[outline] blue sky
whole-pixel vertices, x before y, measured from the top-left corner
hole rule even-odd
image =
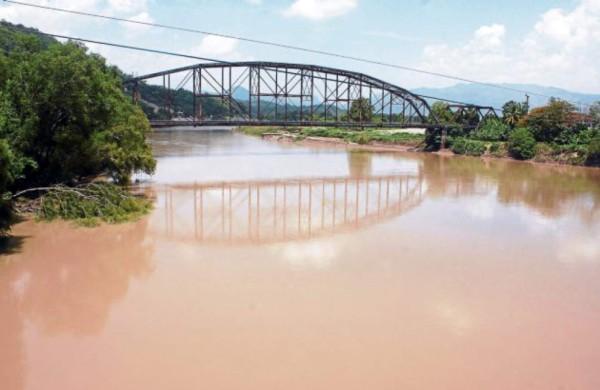
[[[581,92],[600,93],[600,0],[506,0],[502,1],[380,0],[86,0],[22,0],[27,2],[203,30],[324,50],[489,82],[526,83],[560,87]],[[368,64],[247,43],[213,36],[206,36],[130,25],[38,10],[0,2],[0,18],[36,27],[43,31],[155,48],[228,60],[270,60],[319,64],[364,72],[408,88],[424,86],[437,87],[452,85],[455,81]],[[89,45],[126,71],[142,74],[189,64],[194,61],[125,51],[120,49]]]

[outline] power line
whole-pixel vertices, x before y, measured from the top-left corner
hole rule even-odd
[[[547,98],[553,98],[553,96],[543,94],[495,84],[473,80],[461,77],[394,64],[341,54],[291,45],[248,38],[188,28],[148,22],[138,21],[92,13],[34,4],[11,0],[3,0],[3,2],[24,6],[41,9],[78,15],[98,18],[134,24],[192,33],[217,36],[252,43],[317,54],[388,67],[444,78],[459,81],[500,89]],[[582,102],[569,102],[575,104],[581,104],[589,106],[589,104]]]
[[[229,65],[233,64],[233,63],[225,61],[202,57],[160,50],[127,45],[95,40],[86,39],[82,38],[56,34],[46,33],[39,31],[35,34],[58,38],[97,44],[126,49],[152,53],[164,55],[180,57],[184,58],[201,60]],[[463,102],[450,99],[440,98],[424,95],[416,94],[423,98],[450,103],[454,103],[463,105],[476,107],[476,104]],[[184,83],[184,79],[176,89],[179,89]],[[186,78],[189,82],[190,74]],[[493,108],[496,110],[501,111],[501,109]]]
[[[38,30],[37,34],[45,36],[78,41],[103,45],[132,50],[147,52],[158,54],[181,57],[184,58],[213,62],[225,64],[232,64],[229,62],[215,59],[172,52],[160,50],[120,44],[108,42],[87,39],[56,34],[46,33],[39,31]]]

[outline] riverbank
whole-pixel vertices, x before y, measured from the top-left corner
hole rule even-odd
[[[287,129],[276,127],[240,127],[235,130],[246,135],[257,136],[282,143],[290,143],[315,147],[330,147],[371,151],[393,151],[410,152],[423,151],[425,144],[425,132],[414,129],[404,131],[396,130],[366,129],[362,131],[334,128],[301,128]]]
[[[369,151],[394,152],[428,152],[447,156],[464,155],[486,159],[520,160],[511,156],[507,142],[492,142],[468,140],[466,146],[460,148],[454,147],[441,150],[427,151],[426,138],[424,130],[418,131],[414,129],[392,129],[388,130],[374,129],[357,130],[333,128],[296,128],[292,129],[277,127],[241,127],[234,130],[247,135],[257,136],[282,143],[289,143],[314,147],[330,147]],[[558,150],[547,144],[537,143],[535,147],[535,153],[532,158],[526,161],[532,163],[558,165],[587,166],[585,156],[580,150]]]
[[[406,144],[388,144],[381,142],[375,142],[368,144],[360,144],[344,140],[339,138],[321,137],[310,137],[300,138],[292,134],[266,134],[261,138],[282,143],[293,144],[312,147],[321,147],[347,149],[369,151],[394,152],[416,152],[421,150],[420,148]]]

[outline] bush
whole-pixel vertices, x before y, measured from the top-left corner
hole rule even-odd
[[[441,128],[437,128],[435,129],[429,129],[425,132],[425,136],[424,140],[426,145],[425,150],[428,151],[438,150],[441,148],[442,134],[444,130]],[[464,137],[465,135],[464,129],[459,125],[453,125],[447,129],[447,140],[451,143],[453,139],[456,139],[460,137]]]
[[[388,144],[397,144],[414,145],[424,142],[424,134],[417,134],[400,132],[394,133],[368,132],[370,137],[374,141],[380,142]]]
[[[249,127],[240,127],[236,130],[242,133],[247,135],[259,137],[263,135],[261,134],[273,132],[278,132],[282,129],[278,128],[262,127],[253,127],[247,126]]]
[[[510,153],[514,158],[524,160],[533,158],[535,154],[536,142],[532,133],[528,128],[518,128],[510,135],[508,143],[508,148]]]
[[[535,150],[535,161],[542,162],[554,162],[556,157],[557,152],[550,144],[544,143],[537,143]]]
[[[365,145],[371,143],[372,139],[370,135],[366,133],[361,133],[351,137],[351,141],[357,143],[361,145]]]
[[[307,129],[302,129],[302,133],[306,136],[315,137],[340,138],[343,138],[348,135],[349,131],[339,130],[341,129],[313,128],[309,128]]]
[[[507,146],[505,142],[492,142],[490,148],[490,152],[492,156],[497,157],[507,157],[508,153]]]
[[[484,154],[486,150],[486,146],[484,142],[472,140],[467,139],[462,137],[457,137],[452,143],[451,149],[454,153],[463,155],[474,156],[480,156]]]
[[[590,142],[594,135],[594,130],[585,128],[581,126],[577,126],[563,130],[554,140],[554,143],[560,145],[586,145]]]
[[[482,127],[472,132],[469,136],[469,138],[477,140],[486,141],[505,141],[508,139],[510,132],[510,127],[507,125],[497,120],[489,120],[484,123]]]
[[[586,155],[586,159],[585,164],[591,166],[600,166],[600,136],[597,136],[591,140],[588,146]]]

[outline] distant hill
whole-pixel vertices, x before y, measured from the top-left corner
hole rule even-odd
[[[411,91],[420,95],[425,95],[445,99],[453,100],[485,106],[492,106],[497,108],[501,108],[503,104],[510,100],[521,101],[525,100],[524,94],[504,89],[488,87],[482,85],[461,83],[459,84],[445,88],[420,88],[412,89]],[[558,88],[526,84],[496,84],[503,87],[529,91],[535,93],[554,97],[572,102],[592,103],[600,100],[600,94],[585,94],[572,92]],[[548,103],[548,98],[534,95],[530,95],[530,107],[542,106]]]

